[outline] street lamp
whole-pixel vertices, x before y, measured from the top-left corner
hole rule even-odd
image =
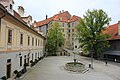
[[[91,67],[93,70],[93,55],[94,51],[92,46],[91,53]]]

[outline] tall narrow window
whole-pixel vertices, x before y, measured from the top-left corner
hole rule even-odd
[[[64,28],[63,31],[64,33]]]
[[[74,29],[72,29],[72,32],[74,32]]]
[[[32,55],[32,62],[33,60],[33,53]]]
[[[24,64],[26,64],[26,54],[24,57]]]
[[[22,46],[23,42],[23,34],[21,32],[20,37],[20,43]]]
[[[34,38],[32,38],[32,46],[34,46]]]
[[[70,34],[70,29],[68,31]]]
[[[41,47],[42,45],[42,39],[41,41]]]
[[[12,43],[12,30],[10,29],[8,29],[8,43]]]
[[[37,53],[35,53],[35,59],[37,59]]]
[[[70,37],[70,34],[67,35]]]
[[[28,36],[28,47],[30,44],[30,36]]]
[[[38,53],[38,59],[39,57],[39,51]]]
[[[62,27],[64,27],[64,23],[62,23]]]
[[[39,45],[39,39],[38,41],[38,47]]]
[[[20,58],[20,66],[22,66],[22,55]]]
[[[37,38],[36,40],[36,47],[37,45]]]
[[[72,23],[72,27],[74,27],[74,23]]]

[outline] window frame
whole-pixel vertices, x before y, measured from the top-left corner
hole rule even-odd
[[[12,35],[13,37],[12,33],[13,33],[12,29],[9,28],[8,31],[8,44],[12,44]]]
[[[23,45],[23,33],[20,33],[20,45]]]
[[[28,47],[30,44],[30,36],[28,36]]]

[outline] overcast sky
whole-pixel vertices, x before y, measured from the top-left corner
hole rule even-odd
[[[70,11],[68,12],[72,15],[76,15],[82,17],[84,16],[82,15],[86,13],[84,12],[88,10],[88,9],[92,10],[93,9],[103,9],[109,16],[110,17],[112,18],[112,21],[109,23],[112,24],[119,22],[117,21],[120,20],[120,0],[14,0],[15,4],[14,5],[14,9],[17,11],[18,6],[23,6],[25,10],[25,15],[28,16],[26,15],[30,15],[32,16],[34,20],[38,21],[43,20],[44,20],[47,13],[48,17],[52,17],[55,14],[60,13],[58,12],[63,10],[66,11]]]

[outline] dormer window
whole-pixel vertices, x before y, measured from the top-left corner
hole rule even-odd
[[[10,8],[12,11],[12,4],[10,4]]]

